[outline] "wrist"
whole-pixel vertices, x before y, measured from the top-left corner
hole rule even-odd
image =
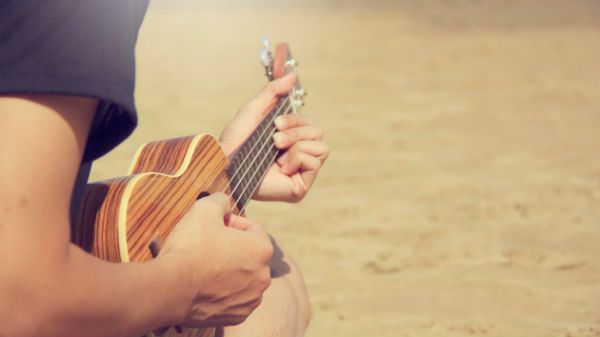
[[[189,263],[186,262],[186,258],[174,252],[165,252],[150,262],[157,265],[160,271],[158,276],[166,280],[169,284],[169,288],[172,292],[166,307],[170,310],[165,310],[169,315],[167,325],[175,325],[179,324],[185,320],[193,305],[195,297],[194,284],[194,276],[190,272]]]

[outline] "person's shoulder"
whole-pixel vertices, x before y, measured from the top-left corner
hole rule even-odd
[[[95,97],[102,102],[96,125],[91,135],[86,160],[97,158],[114,147],[131,133],[137,122],[134,98],[135,66],[135,46],[139,29],[148,5],[148,0],[103,0],[99,1],[63,0],[0,0],[0,87],[0,94],[51,94]],[[110,128],[114,131],[99,130],[98,127]]]

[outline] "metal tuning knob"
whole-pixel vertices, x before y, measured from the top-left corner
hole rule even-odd
[[[259,55],[261,62],[265,69],[265,73],[269,80],[273,80],[273,55],[272,57],[271,49],[268,37],[263,37],[262,42],[263,47],[261,50]]]
[[[286,67],[288,72],[292,71],[296,71],[296,67],[298,67],[298,60],[297,62],[295,58],[294,60],[293,58],[286,61],[285,62]]]
[[[298,112],[300,108],[304,106],[305,105],[304,98],[305,94],[306,96],[306,90],[301,87],[295,87],[292,91],[290,95],[291,97],[291,104],[293,105],[295,113],[296,112]]]
[[[295,99],[294,98],[293,103],[296,107],[303,107],[305,104],[303,100],[301,99]]]
[[[303,88],[299,88],[295,89],[295,94],[296,96],[301,98],[307,95],[307,91]]]

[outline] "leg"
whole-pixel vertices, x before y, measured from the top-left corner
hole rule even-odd
[[[272,284],[264,294],[262,303],[248,318],[245,322],[237,326],[224,328],[224,337],[249,337],[254,336],[271,337],[299,337],[303,336],[309,321],[310,311],[308,299],[301,274],[292,259],[281,250],[277,243],[273,240],[275,251],[271,262]]]

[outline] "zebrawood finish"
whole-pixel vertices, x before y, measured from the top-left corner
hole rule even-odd
[[[228,160],[215,139],[207,135],[194,136],[150,143],[143,146],[134,160],[130,176],[93,183],[88,186],[78,221],[78,230],[75,235],[78,244],[96,256],[112,262],[141,262],[153,258],[148,245],[157,233],[165,239],[176,224],[190,208],[202,193],[229,192],[229,182],[226,171]]]

